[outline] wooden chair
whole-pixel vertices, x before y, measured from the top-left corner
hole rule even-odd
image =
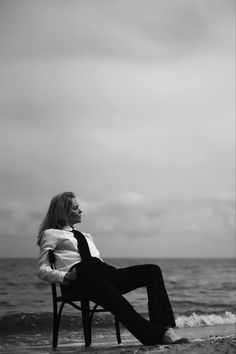
[[[54,350],[57,346],[58,340],[58,335],[61,315],[65,304],[69,304],[70,305],[81,312],[82,316],[83,333],[84,335],[85,347],[91,346],[92,341],[92,337],[91,333],[92,329],[92,321],[94,313],[105,312],[109,311],[103,308],[98,308],[99,305],[92,302],[86,298],[77,296],[72,294],[70,295],[58,295],[58,290],[61,292],[58,288],[59,288],[59,284],[51,283],[53,303],[53,337],[52,346]],[[118,345],[121,341],[119,321],[115,316],[115,324],[116,334]],[[53,250],[49,250],[49,254],[48,254],[51,267],[55,270],[55,256]]]

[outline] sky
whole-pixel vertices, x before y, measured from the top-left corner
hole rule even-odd
[[[0,178],[0,257],[37,257],[38,249],[35,244],[39,225],[46,212],[52,196],[63,191],[73,191],[78,195],[84,218],[79,230],[91,233],[102,257],[233,257],[235,253],[235,165],[235,110],[235,74],[234,70],[235,50],[235,4],[233,0],[84,0],[0,0],[0,157],[1,161]]]

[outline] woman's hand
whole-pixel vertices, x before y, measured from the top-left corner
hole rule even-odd
[[[70,285],[71,281],[75,280],[77,276],[77,273],[75,268],[65,274],[64,279],[62,284],[67,286]]]

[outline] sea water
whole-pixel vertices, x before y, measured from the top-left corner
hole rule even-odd
[[[138,259],[130,258],[118,259],[105,259],[106,262],[120,268],[140,264],[157,264],[161,267],[166,286],[176,319],[177,327],[188,329],[199,327],[204,328],[211,326],[231,325],[236,322],[235,259]],[[50,284],[39,279],[37,275],[36,259],[0,259],[0,266],[0,333],[22,333],[32,331],[52,330],[52,300]],[[139,313],[148,319],[147,306],[147,296],[145,288],[138,288],[125,296]],[[63,312],[62,329],[71,330],[78,326],[78,315],[75,310],[67,306]],[[108,315],[96,315],[94,320],[97,326],[110,329],[113,319]]]

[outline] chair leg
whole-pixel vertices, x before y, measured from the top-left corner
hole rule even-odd
[[[121,342],[120,327],[119,321],[117,317],[115,315],[115,321],[116,335],[118,344],[122,343]]]
[[[52,346],[54,350],[57,346],[58,340],[58,326],[59,328],[57,313],[58,312],[54,311],[53,316],[53,337]]]
[[[64,302],[63,304],[62,302],[58,314],[57,311],[57,305],[54,309],[53,316],[53,344],[52,346],[54,350],[57,346],[58,342],[58,335],[60,320],[62,312],[64,306]]]
[[[90,311],[89,300],[85,299],[83,299],[81,300],[82,316],[83,330],[85,343],[85,347],[87,347],[91,345],[92,338],[91,337],[91,326]]]

